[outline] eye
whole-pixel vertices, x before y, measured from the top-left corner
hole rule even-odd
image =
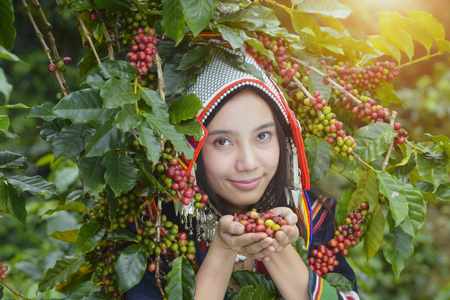
[[[272,133],[270,132],[265,131],[267,132],[262,132],[258,134],[257,138],[259,139],[257,140],[263,140],[261,141],[268,140],[272,135]]]
[[[229,140],[224,138],[219,138],[213,142],[215,143],[213,144],[220,146],[226,146],[230,144],[231,144]]]

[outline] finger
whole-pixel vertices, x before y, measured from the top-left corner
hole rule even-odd
[[[234,235],[227,233],[222,233],[221,235],[224,242],[231,248],[245,255],[248,252],[243,252],[244,247],[249,247],[250,245],[254,245],[266,238],[267,238],[267,234],[265,233],[249,233],[241,235]],[[257,249],[256,247],[252,249]],[[246,249],[250,249],[252,248],[248,248]]]
[[[274,239],[269,237],[267,237],[259,241],[245,246],[241,248],[241,252],[245,255],[256,255],[260,256],[263,255],[267,255],[274,252],[276,250],[275,249],[272,245]]]
[[[276,214],[282,217],[289,225],[293,225],[297,223],[298,222],[298,218],[297,216],[290,208],[286,207],[276,207],[278,208],[273,208],[271,211]]]
[[[238,222],[233,221],[233,217],[230,215],[223,215],[219,220],[219,231],[223,233],[226,233],[234,235],[241,235],[244,233],[245,229],[244,225]]]

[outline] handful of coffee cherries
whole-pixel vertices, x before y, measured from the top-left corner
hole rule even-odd
[[[287,223],[281,216],[277,215],[270,211],[259,213],[254,209],[253,209],[245,214],[240,214],[234,217],[232,221],[238,222],[245,226],[245,233],[250,233],[265,232],[268,236],[273,238],[276,233],[283,225],[287,225]]]

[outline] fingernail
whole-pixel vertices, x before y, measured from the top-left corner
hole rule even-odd
[[[236,227],[236,234],[240,235],[241,234],[245,231],[244,230],[241,226],[237,226],[239,227]]]

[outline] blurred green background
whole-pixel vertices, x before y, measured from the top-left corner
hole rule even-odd
[[[450,299],[450,209],[450,203],[438,200],[435,205],[429,205],[426,222],[416,241],[415,254],[409,260],[398,281],[395,277],[390,265],[383,259],[381,251],[367,263],[360,246],[352,250],[348,258],[356,273],[361,299]],[[38,282],[46,271],[57,259],[74,253],[74,246],[46,237],[56,230],[62,231],[81,227],[79,215],[62,212],[47,216],[37,223],[36,218],[55,206],[55,202],[40,198],[34,198],[28,195],[27,206],[28,214],[26,227],[7,214],[0,219],[0,262],[7,264],[10,268],[7,281],[10,285],[31,299],[48,299],[60,295],[54,291],[36,294]],[[414,65],[401,72],[394,84],[404,105],[390,108],[399,112],[397,118],[409,132],[413,141],[425,141],[424,133],[450,136],[450,55],[444,55]],[[13,88],[10,104],[23,103],[31,107],[49,101],[55,103],[59,87],[53,73],[47,72],[48,60],[26,14],[20,1],[14,1],[17,36],[13,52],[23,61],[14,63],[0,59],[0,66],[4,69]],[[16,109],[6,112],[10,117],[12,126],[18,137],[10,138],[0,131],[0,149],[27,155],[30,167],[24,173],[29,176],[40,175],[55,183],[59,192],[66,196],[72,188],[80,185],[76,165],[72,160],[59,159],[55,163],[51,154],[51,145],[40,138],[37,128],[44,122],[27,117],[29,109]],[[379,11],[401,11],[405,9],[424,10],[431,13],[450,32],[450,1],[393,0],[343,0],[340,2],[353,8],[353,14],[342,22],[354,37],[363,39],[368,35],[379,33],[378,18]],[[49,21],[53,26],[53,31],[61,57],[69,56],[74,60],[64,75],[71,91],[79,89],[81,83],[76,65],[87,51],[81,47],[81,38],[75,26],[75,16],[67,11],[60,14],[53,1],[40,1]],[[327,185],[335,175],[331,174],[318,183],[319,187]],[[334,198],[339,199],[344,190],[327,190]],[[12,294],[5,290],[5,299],[13,298]],[[0,93],[0,104],[5,101]]]

